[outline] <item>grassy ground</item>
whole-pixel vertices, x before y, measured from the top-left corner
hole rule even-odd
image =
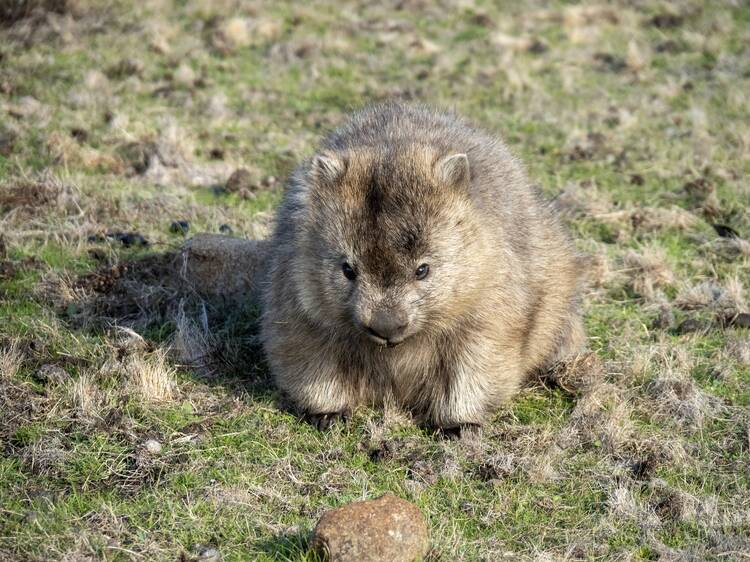
[[[652,1],[575,4],[559,2],[287,2],[179,0],[115,2],[19,0],[0,10],[0,441],[0,559],[12,560],[304,559],[310,530],[324,509],[389,490],[418,504],[428,518],[432,536],[431,560],[739,560],[750,558],[750,332],[740,327],[750,277],[750,150],[750,9],[742,2]],[[170,231],[171,221],[188,220],[191,233],[229,227],[238,236],[263,237],[285,173],[352,107],[395,95],[452,107],[506,137],[546,193],[557,198],[581,249],[593,256],[585,305],[590,351],[566,370],[530,384],[492,420],[481,439],[445,441],[419,429],[400,411],[360,411],[350,423],[323,435],[285,411],[258,355],[254,307],[226,312],[218,303],[202,304],[180,286],[173,255],[185,236]],[[239,166],[249,169],[243,186],[226,179]]]

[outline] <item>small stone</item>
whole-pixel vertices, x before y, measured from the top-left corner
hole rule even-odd
[[[157,454],[161,453],[162,449],[162,445],[158,441],[154,439],[148,439],[144,444],[144,448],[151,454]]]
[[[208,546],[202,545],[196,545],[192,550],[194,559],[202,561],[219,562],[221,559],[221,554],[216,548]]]
[[[378,562],[382,561],[405,562],[422,559],[426,554],[429,547],[428,528],[424,517],[416,506],[387,492],[378,499],[352,503],[324,513],[316,526],[311,543],[311,548],[320,553],[325,553],[330,560],[342,562]]]
[[[170,232],[178,234],[183,234],[183,235],[187,234],[190,228],[188,221],[182,220],[177,221],[173,221],[170,226]]]

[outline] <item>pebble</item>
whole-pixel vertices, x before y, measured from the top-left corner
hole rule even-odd
[[[162,450],[162,446],[156,439],[150,439],[144,442],[144,447],[149,453],[154,454],[159,454]]]

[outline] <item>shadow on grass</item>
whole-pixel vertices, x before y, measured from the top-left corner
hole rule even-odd
[[[296,532],[282,533],[268,539],[265,539],[254,543],[256,549],[275,560],[290,561],[321,562],[326,559],[318,553],[309,549],[312,532],[300,530]]]
[[[249,393],[253,397],[271,398],[281,410],[287,410],[287,406],[274,390],[264,358],[259,338],[260,309],[257,295],[232,300],[200,294],[181,275],[182,259],[178,252],[153,253],[120,263],[102,263],[96,270],[71,280],[74,299],[58,307],[58,313],[72,329],[94,335],[106,335],[123,328],[134,331],[150,347],[170,347],[175,362],[183,365],[197,380],[212,385],[220,385],[233,391]]]

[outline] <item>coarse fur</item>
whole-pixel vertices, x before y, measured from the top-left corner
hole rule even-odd
[[[498,139],[471,126],[461,118],[418,105],[387,103],[356,112],[347,124],[325,137],[317,154],[299,166],[288,181],[276,221],[263,291],[262,342],[276,382],[301,411],[324,425],[361,404],[378,405],[390,399],[429,425],[447,429],[482,423],[489,413],[515,392],[526,375],[563,359],[581,346],[584,335],[577,302],[582,264],[553,210],[530,183],[520,163]]]

